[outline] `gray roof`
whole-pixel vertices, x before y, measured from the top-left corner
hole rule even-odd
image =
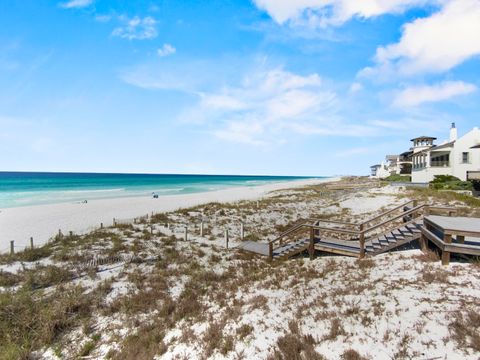
[[[419,154],[426,153],[426,152],[439,150],[453,146],[453,144],[456,142],[454,141],[439,145],[435,145],[427,149],[425,149],[415,153],[413,154]]]
[[[421,137],[417,137],[410,140],[410,141],[419,140],[434,140],[438,139],[435,137],[423,136],[419,136]]]

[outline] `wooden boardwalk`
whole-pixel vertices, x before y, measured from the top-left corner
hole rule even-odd
[[[246,241],[239,249],[267,257],[271,260],[286,259],[303,252],[308,251],[311,259],[316,251],[360,258],[381,254],[417,241],[425,248],[426,241],[431,240],[442,252],[442,259],[451,252],[480,255],[480,219],[463,218],[428,215],[433,211],[445,212],[450,216],[455,214],[456,209],[417,205],[417,201],[411,201],[385,212],[360,224],[331,220],[322,220],[309,219],[301,222],[270,242],[262,242]],[[452,234],[452,227],[459,228],[463,226],[463,232],[456,230],[457,238],[452,242],[447,235],[446,240],[442,240],[438,232],[446,229]],[[479,238],[465,239],[461,234],[477,234]],[[443,224],[444,228],[431,226],[432,219]],[[302,235],[308,229],[309,236]],[[342,240],[341,235],[348,238]],[[424,217],[428,228],[424,223]]]

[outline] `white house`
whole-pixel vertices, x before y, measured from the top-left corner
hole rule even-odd
[[[371,173],[370,177],[373,178],[378,178],[380,179],[385,178],[391,175],[391,174],[387,165],[383,162],[381,164],[377,164],[370,167],[371,169]]]
[[[417,182],[424,183],[432,181],[435,175],[452,175],[464,181],[467,180],[467,172],[476,172],[480,171],[480,130],[476,127],[458,139],[457,130],[454,123],[452,123],[449,141],[439,145],[434,145],[433,142],[436,138],[425,136],[412,139],[413,143],[412,166],[412,182]]]
[[[405,175],[410,175],[411,173],[412,162],[411,159],[412,151],[407,151],[399,155],[387,155],[385,158],[385,162],[371,166],[371,178],[385,178],[389,176],[394,174]]]

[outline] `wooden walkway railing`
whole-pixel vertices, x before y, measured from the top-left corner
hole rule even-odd
[[[269,259],[273,259],[274,250],[284,244],[296,241],[295,239],[284,240],[295,234],[302,233],[309,229],[309,244],[308,248],[311,259],[314,253],[314,247],[316,236],[321,237],[322,233],[332,233],[351,236],[348,240],[358,240],[360,247],[360,258],[365,257],[365,243],[367,236],[379,228],[383,228],[391,224],[390,228],[385,229],[385,231],[392,231],[413,222],[417,221],[424,215],[430,214],[432,212],[447,212],[449,217],[457,213],[457,209],[445,207],[436,207],[425,204],[418,205],[418,200],[410,200],[376,216],[360,223],[347,222],[327,219],[305,219],[269,242]],[[394,223],[402,219],[402,225]],[[322,224],[332,224],[335,226],[320,225]],[[392,216],[395,212],[399,213]]]

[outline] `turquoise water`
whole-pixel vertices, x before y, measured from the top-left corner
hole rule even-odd
[[[241,176],[219,175],[129,174],[70,173],[0,172],[0,208],[68,202],[78,202],[86,200],[138,196],[150,196],[154,193],[158,195],[185,194],[211,191],[240,186],[253,186],[277,182],[290,181],[309,177],[271,176]]]

